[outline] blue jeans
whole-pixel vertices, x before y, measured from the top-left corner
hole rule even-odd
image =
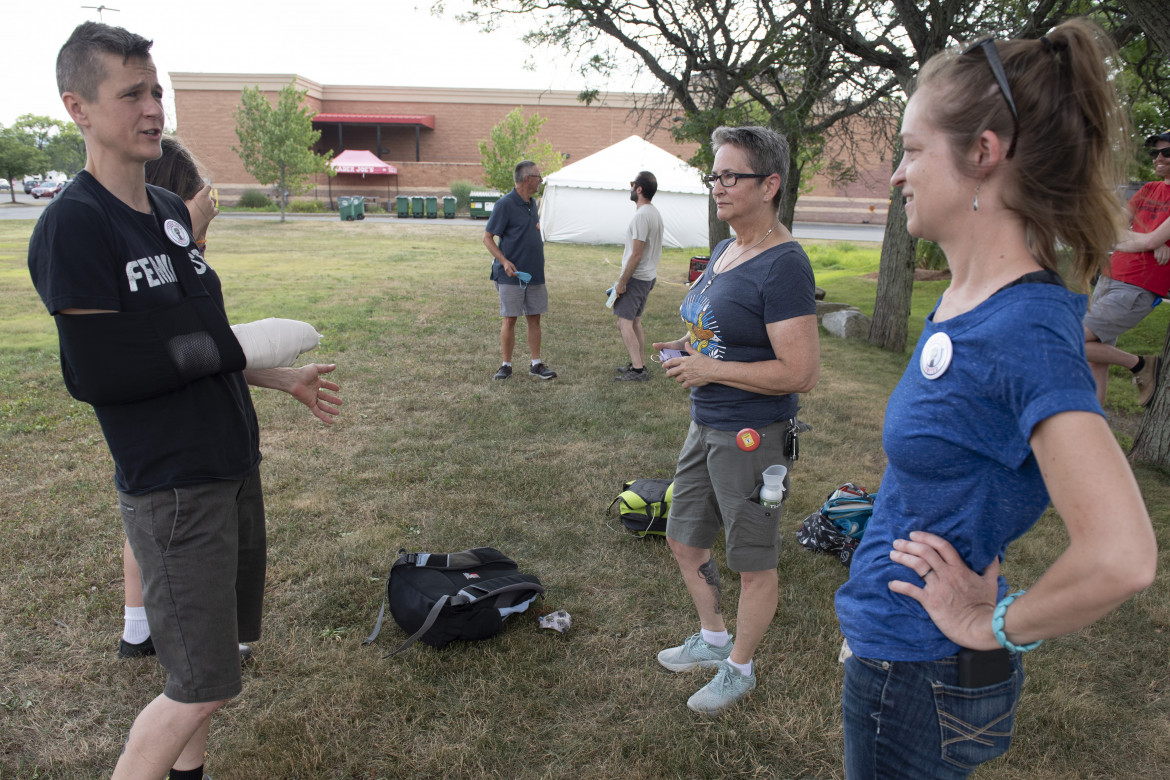
[[[1004,754],[1010,745],[1013,722],[1025,675],[1017,652],[1011,656],[1013,671],[1008,681],[981,688],[959,688],[957,656],[922,662],[888,662],[851,656],[845,663],[845,678],[842,704],[844,728],[846,776],[850,780],[875,780],[885,778],[904,780],[940,780],[966,777],[977,765]]]

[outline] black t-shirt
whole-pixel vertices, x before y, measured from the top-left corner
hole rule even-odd
[[[51,315],[70,308],[133,312],[157,309],[189,296],[206,293],[223,309],[221,282],[190,240],[191,224],[186,206],[174,193],[147,185],[153,214],[139,213],[119,200],[85,171],[43,210],[29,245],[29,267],[33,283]],[[116,466],[115,478],[118,490],[134,494],[215,480],[243,478],[260,462],[258,426],[247,385],[240,372],[207,376],[161,396],[130,403],[94,407]],[[199,289],[185,290],[180,278],[190,279]],[[187,263],[193,272],[176,272],[176,264]]]

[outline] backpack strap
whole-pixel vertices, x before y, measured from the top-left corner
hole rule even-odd
[[[537,595],[542,594],[546,591],[534,575],[522,574],[511,574],[466,586],[454,595],[443,595],[431,609],[420,628],[395,650],[382,657],[387,658],[402,652],[408,648],[429,631],[437,620],[443,608],[448,605],[463,605],[470,604],[508,592],[519,591],[536,591]],[[378,617],[380,625],[382,615]]]
[[[383,622],[389,595],[390,584],[390,580],[396,567],[402,565],[417,565],[418,554],[408,554],[404,548],[400,548],[398,552],[399,557],[391,567],[388,574],[384,591],[384,597],[375,626],[371,634],[362,642],[362,646],[366,646],[372,643],[376,639],[380,632]]]

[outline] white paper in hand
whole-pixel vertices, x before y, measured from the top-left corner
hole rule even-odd
[[[263,320],[230,326],[245,353],[247,369],[260,369],[291,366],[298,356],[317,347],[321,337],[309,323],[289,319],[269,318]]]

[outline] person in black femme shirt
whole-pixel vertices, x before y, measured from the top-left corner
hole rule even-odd
[[[255,363],[227,324],[219,278],[195,245],[189,209],[177,195],[145,184],[144,163],[160,156],[163,122],[162,91],[150,53],[151,42],[120,28],[87,22],[76,28],[57,56],[57,79],[64,105],[84,136],[88,162],[76,179],[43,213],[30,240],[29,265],[34,285],[57,324],[64,381],[72,396],[93,405],[112,455],[124,528],[142,572],[144,597],[154,645],[169,676],[165,688],[136,718],[113,778],[201,778],[210,715],[241,690],[238,642],[259,638],[266,558],[258,428],[247,384],[287,391],[326,423],[338,413],[337,385],[324,378],[334,365],[245,370]]]

